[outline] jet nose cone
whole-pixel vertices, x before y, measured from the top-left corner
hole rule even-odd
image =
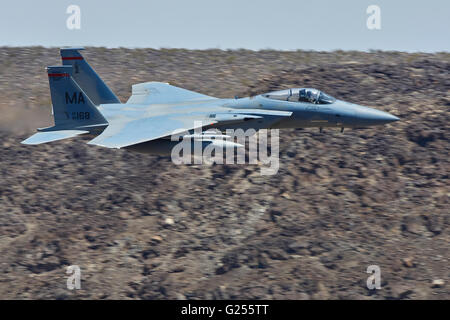
[[[361,121],[368,125],[380,125],[389,123],[394,122],[400,120],[399,118],[389,113],[374,109],[366,107],[359,106],[356,111],[356,115],[360,120]]]
[[[382,112],[382,114],[378,115],[376,118],[376,120],[383,123],[387,123],[394,122],[400,120],[399,118],[391,114],[386,112]]]
[[[390,118],[387,120],[390,122],[395,122],[400,120],[400,118],[391,114],[388,113],[388,114]]]

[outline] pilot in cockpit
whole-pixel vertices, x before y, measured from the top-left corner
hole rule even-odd
[[[283,100],[293,102],[300,102],[316,104],[332,104],[335,100],[334,98],[316,89],[310,88],[299,88],[301,89],[293,88],[295,89],[290,89],[272,92],[262,95],[265,97],[270,99]]]

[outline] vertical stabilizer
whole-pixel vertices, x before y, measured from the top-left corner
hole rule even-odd
[[[62,48],[60,51],[63,65],[68,66],[73,66],[73,72],[72,76],[81,88],[90,98],[92,102],[96,105],[112,103],[120,103],[120,101],[112,91],[103,81],[89,64],[84,59],[84,57],[78,52],[84,48]]]
[[[51,66],[47,68],[54,116],[55,128],[73,129],[99,125],[105,125],[107,122],[90,98],[78,85],[71,76],[72,74],[72,66]]]

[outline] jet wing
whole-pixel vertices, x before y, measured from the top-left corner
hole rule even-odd
[[[174,134],[186,134],[190,130],[211,126],[211,125],[234,124],[241,122],[255,120],[267,117],[272,120],[290,116],[293,112],[250,109],[233,109],[227,108],[204,111],[199,111],[198,107],[193,107],[189,101],[186,105],[179,105],[179,112],[168,111],[164,112],[147,113],[143,118],[129,118],[123,116],[108,118],[109,125],[102,133],[87,143],[109,148],[121,148],[137,144],[170,136]]]
[[[126,104],[140,104],[144,105],[151,104],[163,104],[183,102],[198,100],[203,100],[218,99],[216,98],[199,93],[181,88],[173,86],[167,83],[157,82],[148,82],[144,83],[136,84],[132,86],[132,94]]]
[[[110,148],[120,148],[169,136],[176,133],[183,132],[216,123],[216,121],[209,119],[206,115],[201,117],[183,114],[170,114],[133,120],[129,121],[125,120],[119,120],[111,122],[108,127],[98,136],[87,143]]]

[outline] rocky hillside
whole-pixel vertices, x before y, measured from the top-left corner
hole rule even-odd
[[[0,48],[0,299],[31,299],[309,299],[449,299],[449,242],[450,112],[450,54],[411,54],[392,52],[346,52],[208,51],[90,48],[84,52],[85,57],[124,102],[129,97],[131,84],[146,81],[164,81],[206,94],[224,97],[240,96],[291,87],[316,87],[338,98],[388,111],[400,117],[400,122],[372,129],[347,130],[342,134],[336,130],[284,130],[280,132],[280,168],[277,175],[261,177],[259,165],[176,166],[169,159],[86,145],[83,138],[37,146],[22,146],[19,142],[34,132],[34,128],[50,125],[50,99],[44,66],[59,64],[59,51],[54,48]],[[81,269],[81,290],[66,289],[66,267],[77,264]],[[378,265],[381,270],[381,290],[367,290],[368,265]]]

